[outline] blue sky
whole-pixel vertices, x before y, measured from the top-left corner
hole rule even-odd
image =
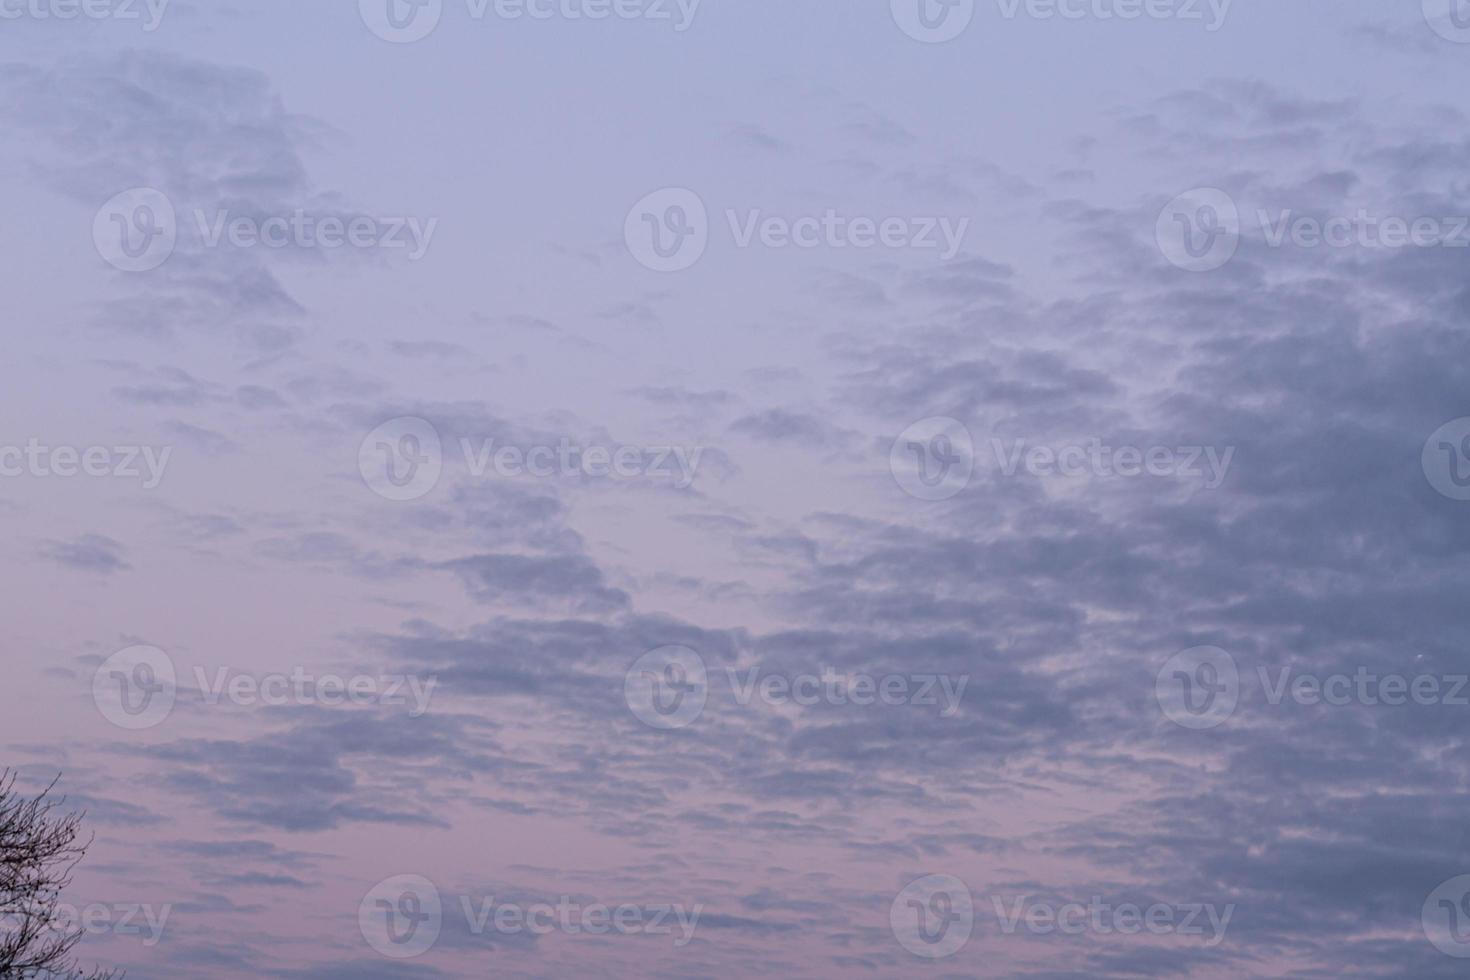
[[[1470,946],[1464,719],[1470,710],[1463,552],[1470,541],[1469,193],[1462,172],[1470,30],[1450,0],[1086,3],[589,0],[531,4],[371,0],[133,3],[0,0],[0,260],[7,271],[7,383],[0,392],[0,487],[11,683],[0,689],[0,760],[35,789],[58,773],[98,837],[66,900],[98,911],[79,953],[142,977],[709,976],[1458,976]],[[548,909],[541,932],[492,911]],[[584,928],[623,906],[621,927]]]

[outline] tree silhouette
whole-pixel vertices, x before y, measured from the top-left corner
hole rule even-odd
[[[49,980],[104,980],[115,975],[109,971],[84,971],[77,968],[70,952],[84,935],[61,921],[57,911],[61,892],[70,882],[71,871],[81,859],[92,840],[80,841],[82,814],[62,812],[65,798],[52,796],[56,780],[35,797],[22,796],[15,790],[15,774],[8,770],[0,773],[0,978],[45,978]]]

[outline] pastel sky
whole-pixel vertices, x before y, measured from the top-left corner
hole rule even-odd
[[[1470,2],[1426,0],[0,0],[0,262],[5,270],[0,480],[7,683],[0,685],[0,761],[32,792],[55,778],[97,837],[65,898],[89,923],[78,954],[136,978],[761,977],[1461,977],[1470,966],[1470,178]]]

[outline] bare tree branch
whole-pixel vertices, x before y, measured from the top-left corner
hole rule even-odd
[[[7,769],[0,773],[0,978],[26,980],[105,980],[115,975],[109,971],[84,971],[76,967],[71,952],[84,934],[61,921],[57,911],[62,890],[71,883],[71,873],[92,841],[81,841],[82,814],[62,811],[66,798],[53,796],[56,779],[35,797],[22,796],[15,790],[15,774]]]

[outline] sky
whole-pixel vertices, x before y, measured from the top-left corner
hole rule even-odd
[[[1470,620],[1470,183],[1465,176],[1470,7],[1461,0],[259,0],[0,0],[0,227],[6,384],[0,387],[0,554],[4,571],[0,759],[32,793],[54,780],[96,838],[63,898],[80,959],[150,978],[771,977],[1455,977],[1470,958]]]

